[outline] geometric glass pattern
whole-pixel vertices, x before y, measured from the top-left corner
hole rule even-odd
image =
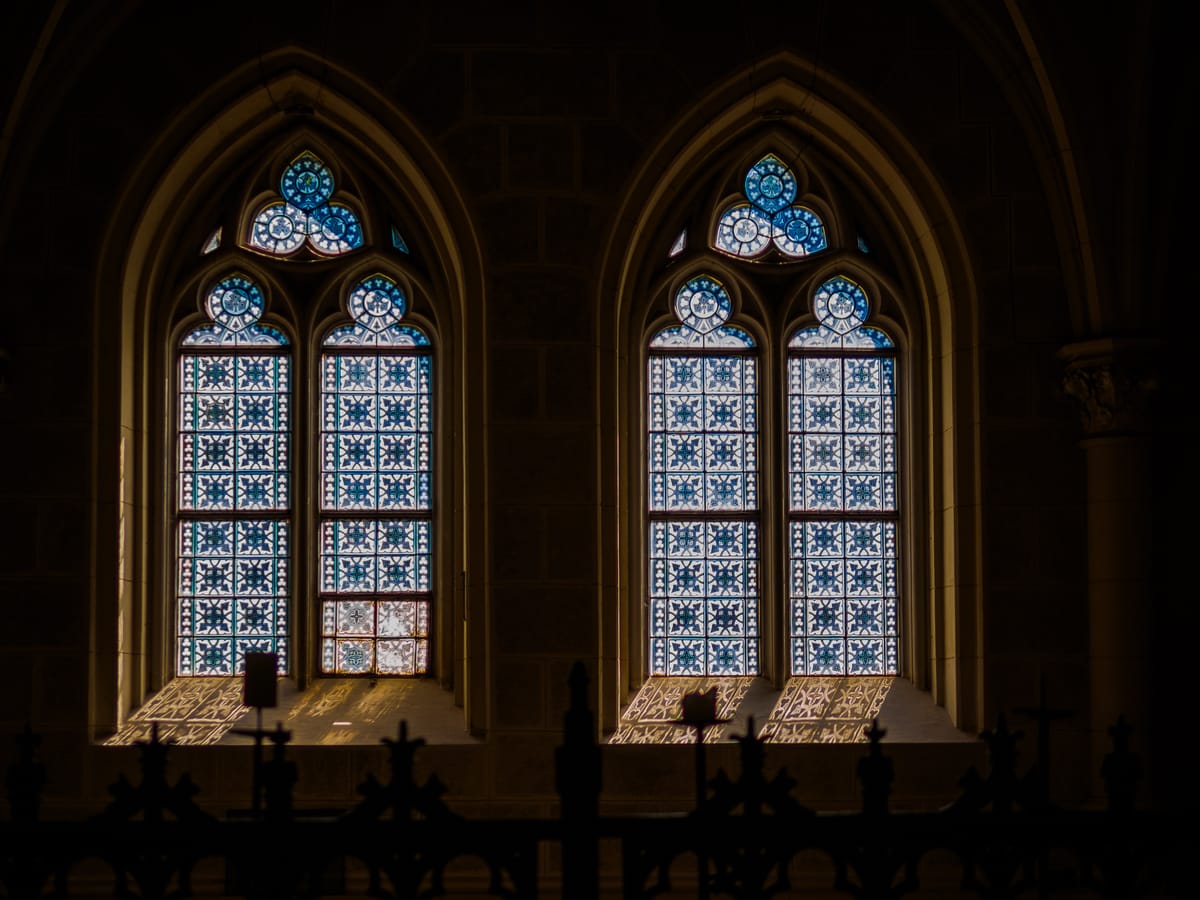
[[[821,325],[801,331],[790,343],[788,366],[788,469],[791,668],[794,675],[889,675],[897,673],[897,474],[896,376],[893,343],[880,331],[863,325],[870,311],[865,292],[851,280],[838,276],[827,281],[814,295],[814,310]],[[856,340],[860,331],[870,331],[867,341]]]
[[[290,256],[305,245],[320,256],[337,256],[361,247],[364,239],[362,226],[358,215],[345,203],[331,200],[335,187],[332,171],[310,151],[304,151],[285,169],[280,182],[280,199],[273,200],[262,207],[251,224],[248,244],[254,249],[282,257]]]
[[[286,340],[278,331],[256,324],[263,309],[262,291],[245,276],[235,275],[220,281],[208,295],[207,310],[214,323],[192,330],[182,344],[199,349],[179,355],[177,423],[177,491],[176,618],[178,675],[238,675],[243,671],[245,652],[276,652],[280,674],[287,671],[290,474],[290,357],[285,353]]]
[[[648,370],[647,484],[649,500],[649,653],[651,674],[733,676],[758,674],[758,489],[757,362],[749,334],[724,324],[733,307],[723,286],[712,276],[697,276],[685,284],[676,295],[675,310],[681,324],[662,331],[651,343]],[[734,337],[728,343],[704,345],[703,338],[714,334]]]
[[[347,308],[355,324],[334,329],[324,343],[331,351],[322,356],[321,511],[322,671],[329,674],[420,675],[428,670],[430,604],[432,596],[432,362],[428,338],[416,327],[399,324],[408,304],[394,281],[378,273],[359,282],[347,296]]]
[[[749,169],[744,180],[744,199],[730,203],[719,216],[713,247],[723,252],[742,258],[758,258],[772,249],[787,257],[800,258],[824,250],[828,246],[824,225],[816,212],[805,206],[794,203],[797,195],[797,183],[791,170],[775,155],[769,153]]]
[[[178,675],[234,675],[243,673],[246,652],[270,652],[279,654],[279,673],[285,672],[288,626],[288,522],[280,519],[205,519],[181,521],[179,528],[179,642]]]
[[[182,343],[186,346],[275,346],[288,344],[286,337],[277,330],[257,323],[264,310],[264,297],[258,285],[242,274],[233,274],[223,279],[212,288],[206,298],[205,309],[214,324],[195,328],[185,336]]]

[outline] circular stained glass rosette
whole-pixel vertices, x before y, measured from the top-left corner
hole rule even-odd
[[[206,306],[211,318],[231,332],[239,332],[256,322],[262,314],[264,307],[263,295],[259,287],[245,277],[235,275],[223,279],[209,293]]]
[[[252,226],[250,243],[252,247],[277,255],[289,255],[302,246],[308,236],[309,224],[309,216],[296,206],[286,203],[273,203],[264,208],[255,219]]]
[[[280,187],[282,195],[286,201],[307,212],[311,211],[327,202],[334,192],[334,182],[332,174],[324,163],[311,153],[305,153],[295,160],[285,171],[282,177]]]
[[[795,179],[789,168],[773,155],[769,155],[758,162],[747,173],[744,184],[746,196],[750,201],[768,214],[772,214],[791,205],[796,198],[797,188]]]
[[[327,255],[340,255],[363,245],[363,230],[358,218],[351,209],[341,203],[332,203],[312,211],[310,218],[313,224],[310,238],[315,248],[321,253]]]
[[[809,209],[799,206],[793,206],[778,211],[772,218],[773,240],[777,248],[786,255],[794,257],[802,257],[825,249],[827,245],[824,229],[820,219]]]
[[[766,249],[772,238],[772,221],[759,210],[747,203],[739,203],[728,208],[722,215],[718,223],[717,240],[718,248],[728,253],[746,258],[756,256]]]
[[[699,276],[688,281],[677,293],[675,303],[675,311],[680,321],[698,334],[707,334],[725,323],[731,312],[731,303],[728,293],[719,282],[709,276]]]
[[[353,318],[370,332],[379,333],[398,322],[403,316],[407,308],[406,298],[397,285],[386,277],[377,275],[360,282],[351,293],[348,302],[348,311]]]
[[[814,312],[820,323],[838,334],[843,335],[862,325],[869,314],[869,303],[863,290],[855,283],[844,277],[835,277],[825,282],[818,290],[814,297]]]

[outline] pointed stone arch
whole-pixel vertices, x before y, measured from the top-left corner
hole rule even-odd
[[[976,729],[983,720],[980,516],[978,299],[964,236],[933,171],[896,126],[860,92],[808,61],[784,52],[724,81],[680,115],[636,171],[608,242],[601,271],[598,333],[601,393],[602,585],[601,610],[604,671],[600,689],[605,727],[613,727],[621,702],[644,679],[635,621],[641,607],[642,561],[639,415],[643,333],[649,304],[660,295],[668,249],[679,232],[678,211],[693,203],[715,167],[728,167],[732,157],[749,157],[778,138],[834,168],[871,202],[877,221],[891,241],[899,307],[892,315],[908,327],[904,341],[910,360],[910,440],[906,465],[914,485],[910,495],[914,574],[909,589],[906,674],[947,708],[959,728]],[[701,244],[701,236],[689,234],[690,250]],[[764,348],[766,364],[778,348]]]
[[[94,462],[90,715],[93,737],[109,733],[166,675],[161,652],[167,627],[160,616],[164,530],[161,520],[164,464],[162,392],[155,382],[165,359],[161,310],[175,301],[163,289],[179,280],[180,257],[199,257],[200,245],[188,241],[189,217],[243,170],[289,141],[348,147],[393,202],[403,205],[423,229],[423,276],[427,291],[438,298],[435,320],[443,369],[454,385],[442,385],[439,413],[445,423],[444,457],[446,540],[443,580],[449,621],[478,623],[474,632],[443,635],[447,661],[438,678],[467,709],[468,719],[484,715],[467,701],[482,696],[482,666],[467,672],[462,646],[483,648],[483,611],[467,616],[468,597],[459,571],[483,570],[483,397],[485,302],[478,239],[463,199],[442,159],[414,123],[367,84],[323,60],[297,49],[281,49],[240,68],[185,107],[148,148],[121,191],[125,202],[111,213],[95,280]],[[390,223],[382,223],[369,256],[390,245]],[[219,252],[189,264],[198,268],[219,265]],[[226,234],[226,244],[241,236]]]

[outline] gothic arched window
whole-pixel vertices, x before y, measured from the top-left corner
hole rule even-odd
[[[748,675],[758,671],[758,401],[756,344],[745,330],[725,324],[733,309],[728,292],[714,276],[696,275],[677,290],[674,308],[680,324],[662,329],[650,342],[648,377],[650,672],[657,675]]]
[[[780,153],[768,152],[740,171],[734,193],[713,187],[713,204],[684,223],[666,254],[666,268],[682,268],[666,289],[677,322],[654,332],[646,351],[646,492],[647,674],[653,676],[750,676],[768,673],[778,685],[795,676],[897,675],[899,668],[899,532],[896,344],[871,318],[870,286],[879,280],[854,274],[876,269],[855,229],[845,227],[845,197],[806,165],[787,165]],[[761,331],[761,347],[748,329],[727,324],[736,311]],[[708,247],[689,248],[686,237],[707,223]]]
[[[337,186],[332,168],[307,148],[281,167],[276,194],[259,193],[244,216],[239,246],[222,248],[220,227],[206,238],[200,255],[216,259],[203,306],[208,321],[185,332],[178,347],[176,401],[176,533],[174,537],[175,629],[174,676],[239,675],[248,652],[275,652],[280,675],[299,668],[327,675],[419,675],[429,672],[434,539],[433,488],[434,456],[432,340],[408,316],[411,293],[403,274],[412,252],[395,225],[373,228],[382,237],[372,245],[361,202]],[[293,343],[281,330],[259,322],[269,306],[314,358],[316,379],[294,378]],[[333,275],[326,288],[314,290],[305,275],[308,265]],[[308,609],[295,585],[316,583],[316,603]],[[311,481],[296,460],[316,458]],[[236,263],[249,260],[262,275],[249,276]],[[358,251],[374,253],[366,263]]]
[[[246,652],[277,652],[282,673],[287,671],[290,608],[289,574],[291,517],[290,452],[292,427],[289,341],[278,330],[258,324],[266,303],[260,286],[240,272],[223,278],[208,291],[205,308],[211,323],[191,330],[183,339],[178,368],[178,480],[176,665],[178,675],[235,675],[243,671]]]
[[[791,672],[795,675],[897,675],[897,475],[896,378],[893,342],[878,328],[866,325],[870,310],[866,292],[850,278],[839,276],[824,281],[812,296],[813,311],[819,324],[797,330],[788,343],[788,478]]]
[[[323,673],[401,675],[423,674],[427,669],[431,587],[432,439],[432,360],[429,340],[419,328],[400,323],[408,307],[404,293],[391,278],[378,273],[357,283],[350,292],[346,308],[355,323],[335,329],[325,340],[321,366],[322,401],[321,426],[321,669]]]

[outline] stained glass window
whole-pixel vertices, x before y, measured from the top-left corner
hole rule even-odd
[[[291,373],[286,339],[279,331],[257,323],[265,308],[260,287],[244,275],[232,274],[215,285],[206,298],[206,310],[212,322],[185,335],[178,370],[178,511],[176,569],[177,603],[177,675],[234,675],[243,672],[245,652],[278,653],[280,673],[287,671],[289,620]]]
[[[648,367],[649,612],[650,672],[657,675],[749,675],[758,671],[758,511],[757,363],[754,339],[742,329],[725,324],[733,308],[728,292],[716,278],[704,274],[690,279],[675,295],[675,312],[681,324],[662,330],[652,339]]]
[[[897,541],[898,537],[896,376],[894,344],[881,329],[866,325],[871,309],[863,288],[845,276],[827,279],[813,295],[813,311],[819,324],[796,332],[789,343],[788,382],[790,609],[791,668],[794,675],[881,675],[897,673]]]
[[[333,675],[412,675],[426,673],[429,663],[429,629],[432,595],[432,360],[430,342],[419,328],[400,322],[407,310],[407,298],[392,279],[378,273],[356,284],[346,301],[353,324],[337,328],[327,337],[321,363],[322,393],[321,464],[321,573],[322,671]]]
[[[338,256],[361,247],[364,241],[363,229],[359,216],[346,202],[333,200],[335,184],[332,172],[315,154],[305,150],[284,171],[280,180],[280,196],[262,207],[251,224],[248,241],[251,248],[276,256],[291,256],[306,245],[320,256]]]
[[[786,258],[801,258],[825,249],[828,245],[824,224],[814,209],[795,203],[797,195],[797,181],[791,169],[773,154],[769,154],[750,167],[744,178],[744,199],[732,202],[720,213],[713,246],[720,251],[742,258],[755,259],[762,257],[773,249]]]

